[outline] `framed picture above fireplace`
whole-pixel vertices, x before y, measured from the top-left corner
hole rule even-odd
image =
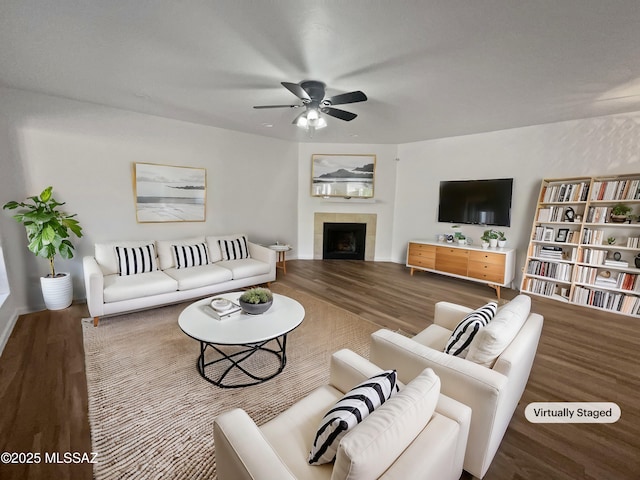
[[[371,198],[374,196],[376,155],[370,154],[312,154],[312,163],[311,195],[318,197]]]

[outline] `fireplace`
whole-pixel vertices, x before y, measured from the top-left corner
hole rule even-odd
[[[323,259],[340,259],[361,260],[365,260],[366,228],[366,223],[339,223],[325,222],[323,225]]]

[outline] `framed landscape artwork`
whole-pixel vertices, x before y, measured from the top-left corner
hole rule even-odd
[[[136,202],[136,215],[138,223],[205,221],[206,191],[206,168],[183,167],[143,163],[134,163],[134,191]]]
[[[368,198],[374,197],[374,191],[376,156],[372,155],[346,154],[313,154],[312,159],[312,176],[311,195],[321,197]]]

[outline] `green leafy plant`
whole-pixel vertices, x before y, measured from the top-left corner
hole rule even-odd
[[[500,241],[506,241],[505,233],[500,231],[497,231],[498,239]]]
[[[616,241],[616,238],[614,237],[608,237],[607,239],[607,243],[610,245],[614,245]]]
[[[78,238],[82,237],[82,228],[77,220],[73,219],[77,214],[67,214],[57,208],[66,203],[57,202],[52,196],[52,187],[50,186],[43,190],[39,196],[30,197],[23,202],[9,201],[2,208],[8,210],[24,209],[12,217],[24,225],[29,242],[28,249],[37,256],[47,258],[50,265],[50,277],[56,277],[54,259],[57,254],[66,259],[71,259],[74,255],[74,246],[69,239],[71,231]]]
[[[465,235],[460,232],[455,232],[455,234],[454,235],[457,240],[464,240],[466,239]]]
[[[498,232],[492,229],[488,230],[485,230],[481,238],[481,240],[488,242],[488,241],[492,239],[496,239],[500,238]]]
[[[247,303],[255,304],[266,303],[270,302],[273,298],[272,292],[268,289],[260,287],[256,287],[258,288],[253,288],[246,291],[240,296],[240,300]]]
[[[611,213],[613,215],[620,216],[624,216],[631,212],[632,208],[624,204],[620,203],[618,203],[612,208]]]

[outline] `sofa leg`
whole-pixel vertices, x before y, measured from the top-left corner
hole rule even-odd
[[[99,317],[94,317],[93,319],[93,323],[94,327],[97,327],[99,323]]]

